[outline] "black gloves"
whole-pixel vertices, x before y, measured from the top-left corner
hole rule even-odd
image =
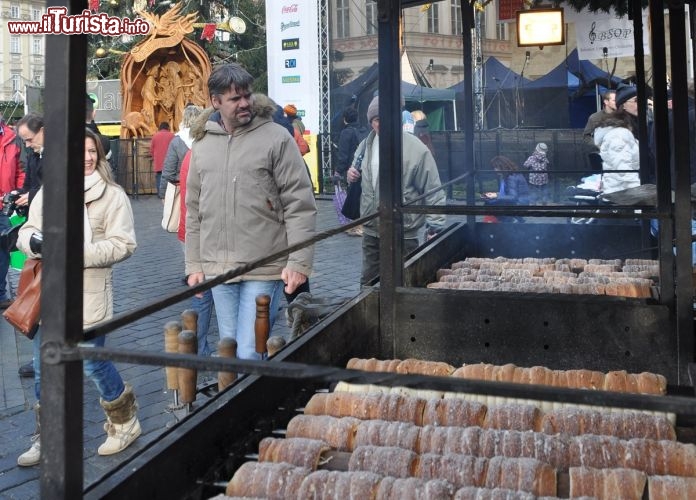
[[[30,239],[29,244],[31,251],[36,254],[42,254],[42,247],[43,237],[42,233],[36,232],[32,234]]]

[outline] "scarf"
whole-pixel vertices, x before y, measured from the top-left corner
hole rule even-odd
[[[86,192],[93,187],[100,181],[102,180],[101,176],[96,170],[90,174],[84,177],[84,191]],[[85,204],[84,215],[84,243],[91,243],[93,234],[88,215],[88,208]]]
[[[193,141],[193,137],[191,137],[190,132],[190,128],[186,127],[181,127],[179,131],[178,131],[176,135],[181,138],[188,148],[191,149]]]

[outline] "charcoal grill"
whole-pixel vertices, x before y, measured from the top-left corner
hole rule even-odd
[[[610,297],[543,295],[424,289],[425,282],[432,281],[436,270],[464,257],[473,250],[466,244],[467,224],[456,224],[431,244],[424,247],[408,260],[405,280],[411,287],[399,289],[397,296],[393,348],[384,353],[379,328],[379,288],[368,289],[330,315],[271,360],[344,367],[350,357],[411,358],[439,360],[453,364],[485,362],[496,364],[514,363],[521,366],[543,365],[553,369],[585,368],[602,371],[624,369],[630,372],[653,371],[664,374],[674,386],[678,378],[676,360],[680,357],[676,340],[665,333],[671,331],[668,309],[653,299],[626,299]],[[316,390],[328,389],[329,384],[279,378],[248,376],[201,408],[109,477],[89,487],[85,493],[86,498],[123,498],[134,495],[150,498],[206,498],[220,492],[219,485],[229,480],[238,466],[257,450],[261,439],[284,427]],[[572,236],[565,240],[577,246],[576,256],[582,257],[583,238],[595,238],[597,231],[616,231],[609,226],[586,226],[562,225]],[[483,236],[509,229],[500,224],[479,224],[476,229]],[[540,224],[536,230],[541,234],[553,230]],[[560,241],[550,252],[567,250]],[[627,229],[627,235],[634,231],[633,239],[641,238],[635,229]],[[152,477],[167,477],[166,481],[152,482]],[[629,237],[620,239],[629,245],[633,242]]]
[[[659,260],[669,262],[661,278],[663,301],[584,297],[580,298],[424,290],[416,287],[433,278],[435,270],[465,256],[505,256],[606,257],[623,256],[612,246],[589,248],[578,243],[603,240],[601,232],[590,238],[593,231],[611,231],[611,226],[553,226],[532,236],[501,224],[457,226],[410,260],[403,282],[413,288],[394,287],[400,269],[383,275],[383,290],[369,289],[337,310],[274,359],[342,367],[349,357],[419,357],[454,362],[511,362],[523,365],[544,364],[552,368],[583,367],[658,371],[666,375],[674,390],[690,389],[687,381],[693,354],[692,296],[683,292],[674,301],[674,287],[663,279],[672,272],[672,220],[677,228],[677,269],[687,269],[689,218],[688,181],[687,119],[684,106],[675,106],[674,123],[677,200],[673,213],[669,201],[669,182],[661,182],[657,191],[659,213],[653,215],[664,223]],[[247,453],[255,452],[258,440],[284,424],[321,384],[285,378],[247,376],[198,410],[130,460],[83,492],[87,498],[202,498],[214,492],[205,485],[227,480]],[[52,298],[42,312],[53,319],[45,337],[54,354],[67,342],[79,341],[80,319],[81,300],[71,288],[70,278],[81,274],[80,260],[69,258],[82,247],[79,193],[82,189],[82,173],[71,167],[80,162],[83,131],[80,113],[85,91],[73,77],[85,72],[86,44],[85,37],[58,37],[47,47],[46,126],[48,130],[46,152],[58,162],[46,172],[46,226],[56,228],[47,260],[46,281],[51,283]],[[81,420],[69,418],[81,399],[66,381],[76,377],[76,363],[47,366],[45,392],[56,394],[45,408],[54,410],[41,445],[48,461],[42,471],[42,494],[52,498],[75,498],[82,489],[82,474],[75,471],[81,452]],[[380,158],[388,159],[391,144],[399,144],[399,64],[400,11],[404,7],[426,3],[420,0],[379,1],[379,30],[380,94],[387,97],[381,103],[383,137]],[[666,151],[669,144],[665,93],[666,57],[662,3],[650,3],[653,26],[653,65],[658,165],[668,166]],[[670,39],[675,102],[686,102],[686,43],[684,9],[670,8]],[[463,35],[465,84],[462,114],[464,136],[473,137],[474,118],[472,38]],[[381,199],[385,207],[398,207],[399,182],[393,172],[383,174]],[[398,221],[386,210],[382,219],[384,255],[395,246]],[[466,171],[475,167],[473,141],[468,139],[458,159]],[[462,9],[463,34],[473,29],[472,9]],[[633,228],[613,228],[628,240],[635,242],[642,234]],[[692,277],[678,274],[676,290],[687,291]],[[642,44],[637,43],[636,74],[643,75]],[[69,1],[69,11],[79,11],[83,6]],[[642,79],[639,83],[639,100],[646,95]],[[469,218],[479,213],[473,208],[467,208]],[[626,243],[626,250],[645,247]],[[530,389],[518,391],[523,398]],[[635,32],[640,40],[640,22]],[[473,185],[467,196],[473,200]]]

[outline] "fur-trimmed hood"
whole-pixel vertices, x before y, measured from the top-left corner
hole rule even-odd
[[[611,113],[604,113],[600,120],[599,120],[596,127],[622,127],[634,131],[636,124],[635,118],[624,110]]]
[[[213,107],[208,107],[197,117],[191,127],[190,133],[194,140],[200,140],[206,134],[206,123],[211,120],[216,122],[219,121],[219,114]],[[251,124],[257,117],[271,120],[277,105],[267,96],[259,93],[253,94],[254,103],[252,108],[254,117]]]

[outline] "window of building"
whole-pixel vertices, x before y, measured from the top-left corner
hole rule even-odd
[[[462,25],[461,0],[451,0],[450,8],[451,14],[451,35],[461,35],[463,30]]]
[[[35,21],[40,21],[41,17],[41,10],[38,8],[32,8],[32,20]]]
[[[12,87],[12,92],[16,92],[21,90],[21,75],[18,73],[13,73],[11,77]]]
[[[41,86],[43,85],[43,73],[40,71],[35,71],[33,75],[33,80],[32,82],[34,85]]]
[[[20,15],[20,6],[17,4],[11,4],[10,9],[10,18],[15,19],[19,19]]]
[[[439,4],[433,2],[430,6],[427,12],[427,21],[428,27],[427,29],[428,33],[439,33]]]
[[[10,39],[10,52],[13,53],[17,54],[21,52],[20,40],[20,36],[11,36]]]
[[[376,35],[378,32],[377,5],[376,0],[366,0],[365,8],[366,14],[366,35]]]
[[[37,55],[42,55],[43,53],[43,39],[39,37],[34,37],[32,40],[32,54]]]
[[[496,26],[496,38],[499,40],[508,40],[508,23],[497,23]]]
[[[349,7],[349,0],[337,0],[336,16],[337,22],[337,29],[336,33],[338,38],[346,38],[350,36],[349,21],[350,14]]]

